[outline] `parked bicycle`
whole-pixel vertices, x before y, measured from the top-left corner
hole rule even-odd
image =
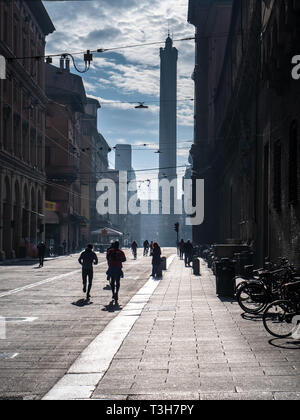
[[[271,269],[261,269],[253,271],[254,277],[251,279],[245,280],[237,287],[236,297],[240,306],[245,312],[253,314],[259,313],[265,309],[267,305],[274,301],[282,298],[282,286],[289,282],[296,281],[294,267],[290,265],[286,259],[281,259],[278,265],[281,268],[273,269],[277,266],[274,264],[270,264]]]
[[[299,334],[300,324],[300,281],[295,281],[297,282],[288,283],[282,286],[283,299],[277,300],[268,305],[263,315],[263,324],[266,330],[272,335],[279,338],[285,338],[290,336],[297,331],[297,335]]]

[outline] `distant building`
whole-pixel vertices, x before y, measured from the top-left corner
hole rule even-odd
[[[16,57],[26,57],[45,56],[45,36],[56,30],[41,1],[15,1],[0,1],[0,54],[11,59],[7,61],[7,79],[0,81],[0,259],[5,259],[35,255],[37,242],[44,239],[45,214],[44,207],[46,183],[45,168],[45,114],[47,99],[45,92],[45,81],[44,64],[42,59],[16,59]]]
[[[128,204],[131,197],[137,196],[137,190],[136,175],[134,170],[132,166],[132,150],[131,145],[121,144],[117,144],[115,150],[115,171],[127,171],[127,178],[128,186],[130,182],[133,187],[128,193]],[[141,228],[141,221],[140,214],[134,215],[129,212],[128,211],[128,215],[119,215],[121,221],[123,233],[124,233],[124,241],[129,244],[134,240],[140,245],[139,241]]]
[[[127,205],[127,210],[123,211],[120,211],[120,196],[122,201],[128,205],[131,198],[137,200],[137,206],[138,204],[136,177],[134,169],[132,167],[132,152],[131,145],[123,144],[117,144],[115,147],[115,169],[111,169],[108,173],[106,177],[112,179],[116,186],[116,214],[109,214],[108,216],[113,229],[122,233],[122,241],[124,245],[129,245],[134,239],[139,243],[141,225],[140,224],[140,214],[135,215],[130,213]],[[126,179],[120,179],[119,174],[124,171]],[[131,183],[131,188],[128,192],[129,183]]]
[[[81,226],[80,235],[80,245],[84,246],[87,242],[92,241],[91,232],[101,228],[110,227],[109,215],[103,216],[99,215],[96,209],[97,194],[96,190],[97,182],[101,179],[106,177],[109,170],[108,155],[111,149],[102,135],[98,132],[97,125],[97,110],[102,107],[99,102],[95,99],[88,97],[85,107],[85,113],[81,116],[82,130],[81,156],[80,165],[81,197],[81,214],[88,222],[85,226]]]

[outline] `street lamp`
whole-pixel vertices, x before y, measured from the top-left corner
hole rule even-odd
[[[146,109],[149,107],[145,105],[144,106],[144,102],[139,102],[138,101],[139,105],[135,106],[135,109]]]

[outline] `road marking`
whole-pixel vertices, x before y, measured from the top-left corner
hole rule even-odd
[[[19,353],[0,353],[0,359],[13,359],[18,356]]]
[[[146,283],[136,294],[123,309],[90,344],[80,355],[62,378],[57,383],[43,398],[43,400],[61,400],[84,399],[89,399],[92,395],[100,381],[108,369],[115,355],[134,324],[139,317],[150,298],[160,282],[150,277]],[[168,258],[168,268],[176,255],[174,254]]]
[[[5,317],[5,322],[32,322],[36,320],[37,319],[39,319],[36,317]]]
[[[81,272],[81,269],[77,269],[77,270],[46,279],[18,288],[0,294],[0,298],[14,294],[18,293],[22,291],[46,284],[50,282],[64,278],[78,273]],[[97,265],[101,265],[106,264],[106,262],[102,262]]]
[[[0,298],[14,294],[18,293],[22,291],[36,287],[42,285],[49,283],[56,280],[61,279],[78,273],[82,270],[77,270],[57,276],[46,279],[39,282],[33,283],[26,286],[25,286],[0,294]]]

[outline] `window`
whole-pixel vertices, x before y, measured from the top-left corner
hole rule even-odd
[[[51,162],[51,148],[48,146],[46,146],[45,149],[45,163],[46,167],[50,166]]]
[[[289,145],[289,204],[295,204],[298,200],[298,158],[297,160],[298,154],[298,128],[297,123],[298,122],[294,121],[291,126],[290,130]]]
[[[282,152],[281,147],[281,143],[282,142],[278,141],[274,143],[274,152],[273,156],[274,160],[274,168],[273,189],[273,205],[275,210],[280,211],[281,209],[281,158]]]
[[[3,38],[6,44],[8,44],[8,14],[7,10],[4,10],[3,21]]]

